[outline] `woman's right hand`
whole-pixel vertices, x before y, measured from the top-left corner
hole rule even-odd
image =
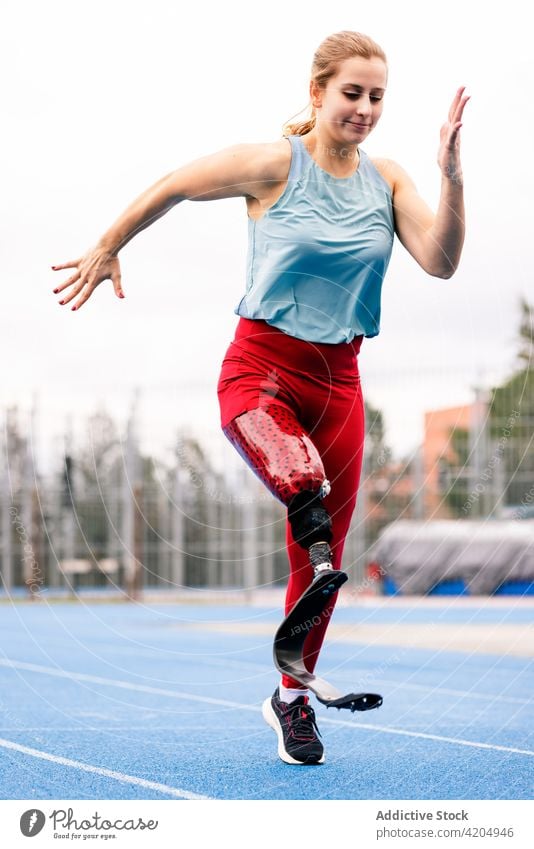
[[[73,268],[77,270],[66,281],[54,289],[54,293],[62,292],[72,286],[68,293],[59,303],[64,305],[81,295],[70,309],[77,310],[85,303],[100,283],[111,278],[115,293],[119,298],[124,298],[124,293],[121,284],[121,274],[118,256],[98,246],[89,251],[78,260],[52,266],[53,271]]]

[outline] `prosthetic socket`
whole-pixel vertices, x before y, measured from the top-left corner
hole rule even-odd
[[[332,538],[332,526],[330,517],[321,500],[330,492],[330,484],[326,479],[322,461],[315,446],[294,414],[283,406],[270,404],[256,408],[237,417],[224,429],[225,434],[255,473],[269,489],[288,509],[288,516],[294,540],[303,548],[308,549],[317,542],[329,543]]]

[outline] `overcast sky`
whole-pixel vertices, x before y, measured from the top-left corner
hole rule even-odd
[[[457,87],[465,84],[472,98],[466,109],[462,137],[467,213],[467,236],[461,268],[448,282],[428,277],[397,243],[384,286],[382,332],[364,343],[360,358],[365,395],[385,412],[389,443],[399,452],[411,449],[421,437],[423,410],[470,401],[473,384],[497,379],[513,367],[520,295],[534,300],[531,265],[533,172],[532,168],[533,98],[531,35],[524,3],[406,2],[338,2],[200,3],[49,0],[45,3],[4,0],[0,30],[2,146],[1,264],[4,284],[0,331],[3,368],[2,404],[17,403],[28,410],[34,393],[38,394],[42,438],[50,447],[70,412],[75,420],[102,403],[123,421],[135,386],[141,388],[140,417],[144,440],[167,445],[176,427],[189,422],[199,432],[218,431],[216,384],[221,360],[237,321],[234,309],[244,290],[247,225],[245,199],[180,204],[121,252],[125,300],[119,302],[107,281],[77,315],[59,306],[51,290],[63,277],[50,271],[50,266],[83,254],[133,198],[166,173],[191,160],[236,143],[279,139],[283,123],[306,105],[311,57],[323,37],[342,29],[356,29],[374,37],[388,54],[390,73],[383,118],[363,148],[370,154],[394,158],[411,174],[425,200],[435,207],[440,181],[436,160],[439,131]]]

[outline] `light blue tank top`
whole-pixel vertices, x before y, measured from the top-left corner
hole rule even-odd
[[[247,291],[235,310],[236,314],[249,319],[261,319],[297,338],[322,343],[351,342],[356,335],[375,336],[379,333],[381,289],[392,251],[394,230],[391,189],[362,150],[358,170],[348,178],[337,178],[320,168],[307,151],[299,135],[289,135],[293,154],[286,187],[280,198],[258,220],[248,219]]]

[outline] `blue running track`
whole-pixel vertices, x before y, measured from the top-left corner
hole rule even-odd
[[[344,691],[363,689],[383,693],[384,707],[364,714],[332,711],[314,704],[326,751],[326,764],[312,767],[287,766],[277,758],[275,734],[263,722],[260,705],[279,681],[272,664],[272,638],[280,617],[279,607],[234,605],[215,606],[153,602],[86,602],[16,603],[5,599],[0,605],[0,798],[5,799],[461,799],[531,799],[534,769],[532,652],[525,643],[533,618],[533,605],[512,599],[493,605],[490,600],[390,603],[386,598],[336,610],[318,672]],[[459,629],[467,635],[465,648],[450,650],[430,645],[408,646],[405,629],[426,625]],[[510,636],[510,648],[491,652],[472,647],[469,633]]]

